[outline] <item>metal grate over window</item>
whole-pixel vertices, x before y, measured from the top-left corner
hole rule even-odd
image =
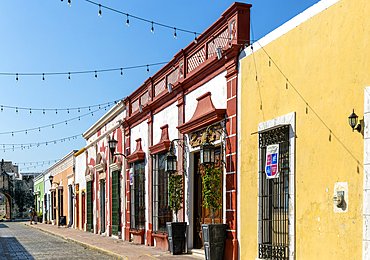
[[[259,144],[260,154],[259,173],[260,177],[259,188],[259,203],[260,201],[259,218],[260,236],[258,248],[259,248],[259,258],[269,260],[289,260],[289,229],[288,222],[289,214],[288,210],[289,206],[289,126],[282,126],[259,134]],[[279,174],[279,178],[267,179],[265,171],[266,161],[266,147],[273,144],[279,144],[278,168]]]
[[[172,222],[172,211],[169,206],[169,174],[164,171],[164,160],[167,153],[160,153],[155,155],[154,154],[153,167],[153,231],[156,232],[167,233],[166,228],[166,222]]]
[[[131,208],[130,210],[131,214],[131,218],[130,220],[132,229],[145,229],[145,161],[141,162],[134,162],[133,183],[131,186]]]

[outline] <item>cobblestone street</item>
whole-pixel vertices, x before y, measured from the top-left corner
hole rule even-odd
[[[85,249],[84,247],[71,243],[62,239],[24,225],[24,224],[17,222],[5,222],[0,224],[0,260],[11,259],[87,259],[112,259],[105,255]]]
[[[110,237],[106,237],[70,228],[59,228],[54,225],[48,225],[40,223],[30,226],[28,222],[4,222],[0,224],[0,260],[11,259],[109,259],[118,259],[131,260],[138,259],[142,260],[149,259],[155,259],[160,260],[164,259],[179,260],[204,259],[204,257],[190,253],[185,253],[181,255],[172,255],[167,251],[155,248],[123,241]]]

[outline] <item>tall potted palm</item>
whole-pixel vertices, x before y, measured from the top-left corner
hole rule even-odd
[[[169,173],[169,206],[171,210],[175,213],[175,222],[168,222],[166,223],[170,253],[174,255],[182,254],[185,247],[185,236],[187,224],[186,222],[178,222],[178,213],[183,207],[183,176],[177,173],[177,158],[173,152],[173,144],[172,141],[168,153],[165,159],[165,171]]]
[[[203,184],[202,197],[203,195],[203,207],[206,207],[210,212],[212,220],[212,224],[202,224],[202,231],[203,243],[205,252],[206,260],[221,260],[223,256],[225,244],[226,235],[226,231],[227,225],[220,223],[215,223],[215,212],[222,208],[221,199],[222,195],[221,190],[221,186],[222,170],[212,166],[205,169],[202,182]]]

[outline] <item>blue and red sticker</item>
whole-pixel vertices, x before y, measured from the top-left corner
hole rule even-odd
[[[271,145],[266,147],[266,166],[265,170],[267,179],[273,178],[277,178],[279,177],[278,170],[278,159],[279,145]]]

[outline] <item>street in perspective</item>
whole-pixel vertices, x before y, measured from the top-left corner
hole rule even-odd
[[[156,0],[122,1],[100,0],[0,1],[1,40],[0,45],[0,226],[0,259],[42,259],[271,260],[370,260],[370,46],[370,0],[262,0],[162,1]]]

